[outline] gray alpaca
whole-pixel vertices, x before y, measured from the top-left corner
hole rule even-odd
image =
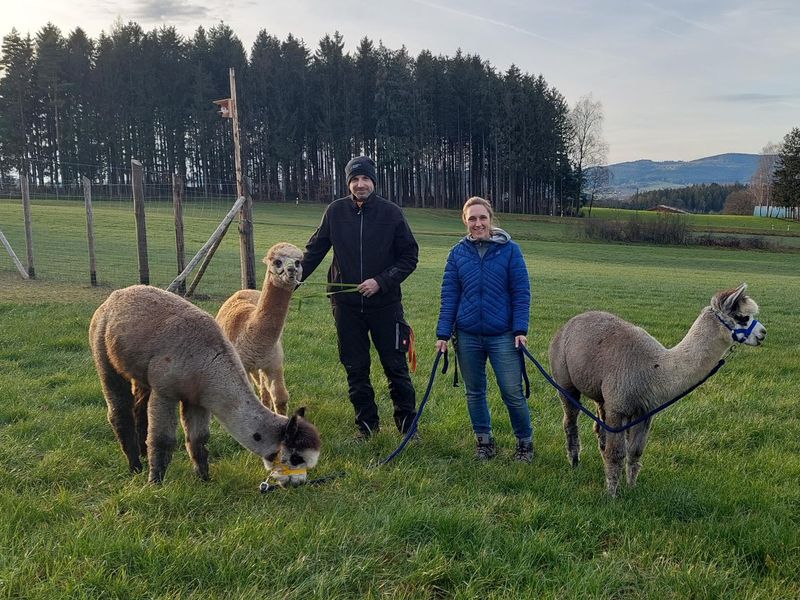
[[[548,350],[554,380],[578,400],[582,394],[595,401],[599,417],[611,427],[620,427],[677,396],[703,379],[736,342],[757,347],[764,339],[767,331],[757,320],[751,331],[747,331],[758,312],[758,304],[745,294],[747,287],[743,282],[737,289],[721,291],[712,297],[710,306],[704,308],[680,343],[669,350],[644,330],[607,312],[591,311],[573,317],[555,335]],[[607,491],[612,496],[616,495],[623,463],[627,457],[627,482],[634,487],[641,467],[641,459],[650,432],[651,418],[621,433],[610,433],[595,423],[594,427],[605,469]],[[579,411],[560,393],[564,412],[563,422],[568,458],[573,466],[578,466],[581,448],[577,424]]]
[[[108,408],[108,419],[128,460],[131,472],[141,472],[140,454],[148,457],[150,482],[161,483],[175,447],[179,405],[188,453],[200,478],[208,480],[208,454],[209,424],[213,414],[241,445],[261,457],[267,470],[271,471],[277,458],[294,468],[315,466],[319,457],[320,439],[316,428],[303,418],[303,410],[288,418],[268,410],[255,394],[237,353],[212,317],[179,296],[150,286],[137,285],[113,292],[94,314],[89,329],[89,342]]]

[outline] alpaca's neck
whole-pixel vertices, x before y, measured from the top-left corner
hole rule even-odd
[[[263,406],[253,391],[245,373],[241,370],[227,381],[224,389],[213,390],[214,398],[206,401],[205,406],[210,407],[212,413],[239,444],[263,458],[269,456],[278,450],[284,428],[288,419],[269,410]]]
[[[732,344],[730,336],[720,325],[708,306],[699,315],[683,339],[674,347],[666,351],[666,359],[662,373],[674,388],[673,393],[677,394],[700,381],[706,376],[725,354]]]
[[[285,323],[293,290],[280,287],[270,281],[269,273],[265,279],[263,289],[253,318],[257,321],[257,327],[260,335],[270,337],[267,339],[276,339],[280,337]]]

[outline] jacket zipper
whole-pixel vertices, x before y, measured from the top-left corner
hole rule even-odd
[[[359,282],[363,282],[364,277],[363,274],[363,206],[359,208],[358,214],[360,218],[359,243],[360,276]],[[361,312],[364,313],[364,298],[363,294],[360,296]]]

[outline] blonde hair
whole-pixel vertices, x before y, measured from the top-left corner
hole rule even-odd
[[[496,225],[494,213],[490,201],[478,196],[473,196],[468,199],[463,206],[462,211],[462,220],[466,225],[466,213],[468,208],[475,205],[480,205],[486,208],[490,219],[490,227],[494,227]]]

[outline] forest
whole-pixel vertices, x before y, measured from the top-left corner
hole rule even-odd
[[[231,121],[220,117],[211,101],[230,97],[229,68],[235,68],[245,175],[255,201],[328,201],[346,193],[342,170],[350,157],[363,152],[377,158],[380,193],[398,204],[422,207],[457,207],[471,194],[491,198],[499,210],[539,214],[577,214],[584,167],[574,156],[574,131],[566,98],[540,75],[525,74],[513,65],[502,73],[479,56],[456,51],[451,57],[424,51],[412,57],[405,47],[393,50],[364,37],[350,54],[340,33],[324,36],[313,50],[292,34],[281,40],[261,30],[249,52],[228,25],[199,29],[187,40],[169,26],[147,31],[131,21],[91,40],[79,27],[66,35],[50,23],[32,37],[13,30],[3,37],[0,85],[0,183],[25,172],[34,186],[77,186],[82,176],[112,186],[130,182],[130,159],[142,161],[150,183],[167,182],[173,172],[185,176],[188,186],[208,192],[227,188],[234,179]]]

